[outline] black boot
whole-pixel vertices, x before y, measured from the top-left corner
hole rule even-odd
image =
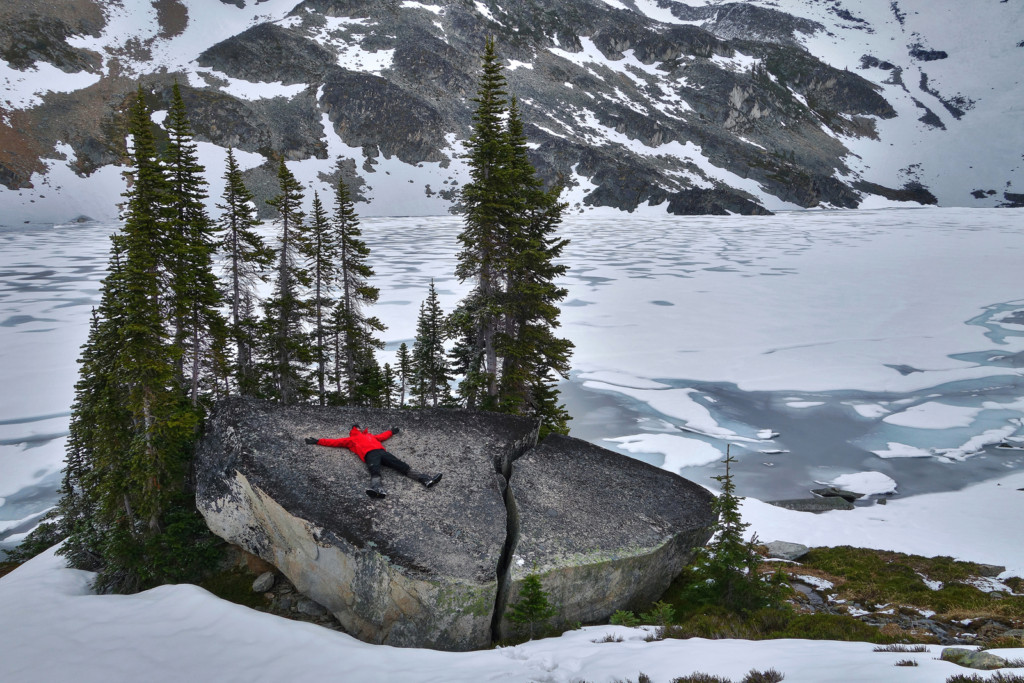
[[[369,487],[366,490],[367,495],[374,498],[382,498],[386,496],[386,493],[382,485],[381,476],[372,476]]]
[[[409,470],[406,476],[415,480],[422,484],[426,487],[429,488],[439,482],[442,477],[442,474],[431,475],[414,470]]]

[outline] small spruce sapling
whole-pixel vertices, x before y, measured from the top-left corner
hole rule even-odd
[[[611,615],[609,622],[612,625],[617,625],[629,627],[635,627],[640,625],[640,620],[633,612],[625,610],[618,610]]]
[[[525,627],[528,636],[531,640],[538,630],[557,614],[557,610],[549,602],[547,592],[543,590],[539,576],[531,573],[526,576],[520,589],[518,600],[510,606],[509,620],[518,625]]]
[[[690,589],[690,597],[699,604],[718,604],[736,613],[747,613],[757,609],[776,605],[780,598],[780,588],[776,580],[760,575],[757,571],[761,563],[761,558],[756,549],[757,540],[756,535],[749,541],[744,541],[744,530],[750,525],[742,521],[739,508],[742,497],[736,496],[730,466],[735,461],[727,447],[726,468],[725,474],[713,478],[722,483],[722,491],[712,505],[718,520],[714,526],[712,540],[700,550],[692,572],[694,582]]]

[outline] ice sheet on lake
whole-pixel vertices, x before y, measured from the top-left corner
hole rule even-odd
[[[718,448],[701,440],[662,433],[657,434],[638,434],[605,439],[610,442],[617,443],[619,449],[631,453],[655,453],[664,455],[663,469],[679,474],[682,468],[709,464],[722,460],[724,454]]]
[[[777,392],[779,414],[829,417],[837,412],[876,430],[863,448],[884,457],[938,457],[955,462],[1000,438],[1017,438],[1024,400],[987,395],[987,386],[1018,381],[1009,358],[1024,350],[1024,338],[1008,314],[1021,308],[1017,256],[1024,250],[1024,212],[954,209],[891,211],[807,212],[765,217],[591,217],[565,220],[561,233],[572,241],[565,250],[567,301],[586,304],[562,306],[560,334],[574,342],[573,366],[585,388],[641,406],[648,422],[595,435],[594,440],[640,433],[672,433],[662,420],[695,433],[723,452],[727,442],[748,444],[753,450],[792,450],[782,424],[755,416],[748,425],[736,419],[733,402],[756,392]],[[111,227],[85,225],[32,231],[13,226],[0,231],[0,376],[7,390],[0,394],[0,418],[26,420],[68,413],[72,401],[79,346],[83,343],[107,257]],[[394,363],[394,350],[414,337],[417,308],[433,278],[446,312],[473,286],[453,276],[462,219],[451,217],[364,218],[364,236],[374,255],[380,299],[373,312],[388,326],[380,361]],[[967,427],[924,429],[881,421],[888,414],[916,415],[929,403],[959,406],[951,416],[961,425],[968,411],[983,408]],[[52,471],[55,454],[29,448],[20,452],[29,460],[41,456],[42,467],[0,471],[0,481],[31,487],[36,471]],[[288,163],[299,178],[327,198],[331,189],[320,176],[334,168],[331,159]],[[418,170],[424,177],[385,176],[413,190],[444,176],[434,164]],[[323,130],[333,156],[359,152],[344,146],[328,121]],[[4,438],[25,438],[51,431],[49,424],[3,430]],[[777,442],[764,442],[756,436],[769,423],[784,432]],[[944,394],[952,381],[975,382],[954,399]],[[691,385],[702,382],[729,389],[714,396]],[[985,263],[986,278],[975,277],[979,263]],[[866,399],[850,398],[849,393],[873,394]]]
[[[824,483],[828,485],[868,496],[895,493],[897,489],[897,482],[883,472],[869,471],[842,475]]]
[[[953,427],[963,427],[970,426],[981,411],[982,407],[970,407],[950,405],[938,402],[931,401],[910,407],[903,411],[887,415],[882,421],[889,424],[920,429],[945,429]]]
[[[698,434],[719,438],[751,441],[752,439],[739,436],[734,431],[722,428],[712,416],[710,410],[694,400],[694,395],[700,393],[692,389],[637,389],[595,381],[585,381],[584,387],[599,390],[610,390],[643,401],[662,414],[683,421],[679,427]]]
[[[930,457],[934,455],[931,450],[916,447],[909,445],[896,442],[888,442],[886,449],[882,449],[871,451],[882,458],[905,458]]]

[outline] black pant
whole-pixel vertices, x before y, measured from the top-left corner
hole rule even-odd
[[[370,471],[371,477],[379,477],[381,474],[381,467],[382,465],[396,470],[405,476],[410,471],[411,467],[391,453],[383,449],[375,449],[366,454],[365,462]]]

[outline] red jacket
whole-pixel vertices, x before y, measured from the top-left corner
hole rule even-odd
[[[366,453],[378,449],[383,449],[382,441],[386,440],[392,436],[392,432],[389,430],[377,435],[370,434],[368,429],[360,430],[353,426],[348,437],[339,439],[319,439],[317,443],[321,446],[336,447],[344,447],[353,451],[365,462]]]

